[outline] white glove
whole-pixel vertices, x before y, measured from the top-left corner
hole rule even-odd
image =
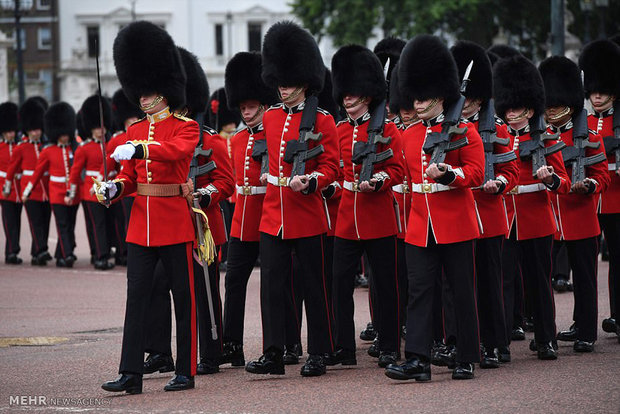
[[[103,203],[103,202],[111,200],[116,195],[117,191],[117,187],[114,182],[110,181],[101,182],[97,180],[93,185],[93,191],[99,202]],[[107,194],[105,193],[107,189]]]
[[[119,145],[113,152],[110,157],[114,159],[116,162],[120,162],[122,160],[128,160],[132,158],[135,153],[135,146],[130,143],[125,143],[127,144]]]

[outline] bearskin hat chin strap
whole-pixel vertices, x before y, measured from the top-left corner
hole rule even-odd
[[[286,98],[282,98],[282,97],[279,91],[278,90],[278,94],[280,98],[283,103],[288,105],[290,103],[295,101],[304,89],[304,87],[298,87]]]
[[[432,100],[427,107],[422,110],[418,111],[417,112],[418,115],[427,113],[433,109],[437,104],[438,102],[438,98],[433,98]]]
[[[529,111],[529,109],[527,108],[525,109],[524,109],[522,113],[514,117],[508,117],[507,116],[506,121],[514,123],[522,120],[526,118]]]
[[[254,115],[248,120],[243,119],[245,123],[245,124],[249,126],[249,124],[254,123],[258,118],[260,116],[264,113],[264,105],[262,104],[260,104],[255,115]]]
[[[557,114],[554,116],[548,116],[548,120],[551,121],[556,121],[562,118],[570,113],[571,109],[570,107],[566,106],[565,107],[565,108]]]
[[[162,102],[164,98],[162,95],[158,95],[151,103],[145,106],[141,105],[140,106],[141,110],[145,112],[151,110],[161,103]]]

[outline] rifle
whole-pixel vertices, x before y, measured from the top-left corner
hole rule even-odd
[[[322,137],[322,132],[316,133],[313,132],[315,124],[318,105],[318,96],[312,95],[306,99],[299,130],[299,140],[288,140],[285,154],[283,158],[285,162],[293,164],[291,173],[291,177],[305,175],[305,162],[314,158],[324,152],[324,147],[320,144],[310,149],[308,147],[308,142],[312,140],[318,142]]]
[[[98,42],[95,38],[96,60],[96,68],[98,88],[97,93],[98,99],[98,103],[100,126],[102,135],[101,144],[102,155],[103,163],[103,168],[104,174],[103,179],[105,182],[108,178],[107,165],[106,142],[106,132],[104,127],[103,108],[103,102],[101,92],[100,70],[99,63],[99,51]],[[110,202],[109,191],[106,187],[104,199],[104,203],[103,203],[106,208],[110,208]]]
[[[268,157],[267,144],[266,139],[255,140],[253,145],[251,157],[255,160],[261,162],[261,175],[267,173],[268,173]]]
[[[391,148],[377,154],[377,143],[388,144],[391,142],[391,137],[383,137],[386,113],[386,101],[385,99],[376,105],[371,116],[367,130],[368,136],[367,142],[357,141],[354,146],[352,160],[353,163],[362,165],[358,183],[368,181],[372,178],[374,170],[374,165],[393,157],[393,151]]]
[[[613,126],[613,136],[603,137],[604,145],[605,149],[608,156],[615,155],[615,165],[610,164],[610,170],[615,171],[619,170],[620,162],[620,100],[618,100],[614,103]]]
[[[544,118],[542,114],[537,117],[530,120],[530,132],[531,140],[527,141],[521,142],[519,146],[519,155],[522,160],[526,160],[531,159],[532,163],[532,176],[536,178],[536,173],[541,166],[546,166],[546,157],[563,149],[566,145],[564,142],[560,141],[548,147],[545,147],[545,141],[550,140],[556,140],[560,134],[548,134],[546,130]]]
[[[457,128],[461,120],[461,116],[465,101],[464,93],[466,92],[467,86],[470,80],[469,75],[473,66],[473,59],[469,64],[465,72],[460,89],[460,97],[451,107],[447,109],[443,123],[441,132],[432,132],[428,134],[424,143],[423,149],[426,154],[432,154],[429,164],[435,163],[436,164],[443,163],[447,152],[460,148],[468,144],[468,139],[465,137],[452,142],[450,138],[454,135],[462,135],[466,133],[467,128]]]
[[[498,144],[506,147],[510,142],[510,138],[498,138],[496,135],[496,129],[494,103],[493,99],[489,99],[482,107],[480,111],[480,118],[478,130],[482,139],[485,155],[485,174],[484,183],[495,179],[494,164],[506,163],[517,159],[516,155],[514,151],[498,154],[494,154],[494,144]]]
[[[218,335],[214,312],[213,299],[210,284],[210,279],[208,270],[208,266],[213,262],[215,254],[215,246],[208,225],[208,220],[199,203],[198,199],[194,198],[192,208],[194,215],[197,233],[198,233],[198,257],[200,258],[205,280],[210,317],[212,339],[217,341]],[[202,149],[203,138],[203,131],[204,113],[199,113],[196,118],[199,124],[200,132],[199,134],[200,138],[193,155],[190,165],[189,178],[192,182],[194,187],[195,192],[197,188],[196,181],[197,177],[204,175],[216,169],[216,165],[213,159],[202,165],[198,164],[198,156],[210,157],[212,153],[212,149],[206,150]]]
[[[587,111],[585,108],[581,111],[573,116],[573,146],[568,146],[562,150],[562,154],[565,165],[570,166],[572,170],[571,177],[571,182],[574,184],[582,181],[586,178],[585,167],[606,161],[606,157],[604,153],[599,153],[589,157],[586,156],[586,149],[591,148],[595,149],[600,147],[600,142],[593,142],[589,141],[589,132],[587,122]]]

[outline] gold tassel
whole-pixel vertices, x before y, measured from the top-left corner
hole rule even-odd
[[[198,214],[203,221],[204,233],[204,243],[202,244],[199,243],[197,250],[199,259],[204,263],[207,263],[207,266],[212,264],[215,259],[216,251],[214,240],[209,226],[208,219],[206,215],[203,210],[198,208],[192,207],[193,213]],[[197,231],[201,231],[198,228]]]

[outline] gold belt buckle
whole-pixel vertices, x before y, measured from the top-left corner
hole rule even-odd
[[[242,189],[242,194],[246,196],[251,195],[251,187],[249,186],[243,186]]]
[[[409,186],[406,184],[402,184],[402,190],[404,194],[408,194],[410,191]]]
[[[353,183],[352,187],[354,192],[359,192],[359,184],[357,182],[353,182]]]
[[[509,192],[509,194],[518,194],[518,186],[516,186],[512,188]]]
[[[422,188],[423,193],[431,193],[432,186],[430,185],[432,184],[424,184],[423,183]]]
[[[278,181],[278,185],[283,187],[287,186],[287,177],[279,177]]]

